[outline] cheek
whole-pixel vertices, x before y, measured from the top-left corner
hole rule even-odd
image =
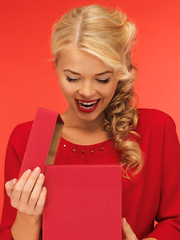
[[[111,96],[113,96],[117,86],[117,84],[113,84],[109,85],[106,89],[105,88],[103,92],[104,94],[103,93],[104,97],[111,98],[113,97]]]
[[[65,97],[72,97],[74,94],[75,90],[73,86],[71,84],[71,87],[68,83],[64,82],[62,82],[64,83],[60,82],[60,87]]]

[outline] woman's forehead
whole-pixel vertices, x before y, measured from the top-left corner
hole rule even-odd
[[[64,68],[65,68],[73,70],[78,73],[83,70],[89,71],[93,70],[93,72],[97,72],[96,74],[100,73],[104,71],[113,71],[113,68],[108,65],[101,60],[101,59],[96,56],[92,54],[77,48],[73,47],[66,47],[61,50],[58,61],[61,64],[58,64]]]

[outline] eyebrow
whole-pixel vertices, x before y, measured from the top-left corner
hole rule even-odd
[[[114,73],[111,71],[106,71],[101,73],[95,74],[95,76],[99,76],[102,75],[106,73]],[[64,71],[68,71],[74,74],[79,75],[80,75],[80,74],[69,69],[64,69]]]

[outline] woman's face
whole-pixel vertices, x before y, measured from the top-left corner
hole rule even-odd
[[[68,111],[72,116],[87,122],[96,120],[100,116],[104,113],[103,112],[112,98],[116,89],[118,81],[113,74],[113,69],[109,66],[105,64],[102,60],[91,54],[71,46],[61,49],[60,56],[58,60],[57,71],[61,88],[64,95],[69,105]],[[91,103],[86,101],[94,101]]]

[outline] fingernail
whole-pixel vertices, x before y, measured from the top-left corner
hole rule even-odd
[[[31,172],[31,170],[29,168],[26,172],[26,176],[28,176]]]
[[[16,180],[17,179],[13,179],[11,182],[11,185],[14,185]]]
[[[35,173],[39,173],[40,169],[39,167],[36,167],[34,170]]]
[[[127,224],[127,222],[126,218],[123,218],[123,223],[126,224]]]
[[[40,173],[39,178],[41,181],[43,178],[44,177],[42,173]]]

